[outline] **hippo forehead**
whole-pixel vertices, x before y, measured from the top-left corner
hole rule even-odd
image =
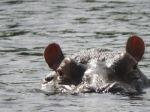
[[[106,71],[104,70],[109,71],[111,71],[111,74],[118,74],[122,75],[126,74],[131,71],[131,68],[132,70],[134,66],[137,66],[137,62],[134,58],[133,56],[132,56],[128,53],[122,50],[117,51],[113,51],[105,49],[106,50],[100,49],[89,49],[89,50],[81,52],[80,53],[75,55],[74,58],[77,62],[85,64],[87,64],[90,69],[92,69],[97,72],[97,70],[99,71],[101,70]]]
[[[112,65],[120,60],[122,60],[125,56],[126,52],[122,50],[118,51],[113,51],[106,49],[88,49],[90,50],[82,51],[72,56],[71,58],[75,59],[77,62],[85,64],[89,63],[93,64],[94,67],[94,63],[98,61],[105,64],[106,67],[111,67]]]

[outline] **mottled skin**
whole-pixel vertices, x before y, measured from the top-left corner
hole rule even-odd
[[[51,44],[46,48],[44,56],[50,68],[51,68],[56,72],[53,72],[45,78],[41,88],[44,90],[48,90],[53,91],[59,93],[77,93],[94,92],[103,93],[107,92],[116,93],[123,93],[134,94],[141,93],[143,89],[144,88],[149,86],[149,81],[145,75],[139,70],[138,65],[138,61],[140,61],[144,53],[145,48],[143,40],[136,36],[131,36],[133,37],[129,38],[126,46],[126,50],[124,51],[113,51],[106,49],[91,49],[80,52],[72,56],[68,57],[64,57],[59,45],[55,44],[56,43]],[[133,46],[137,46],[138,44],[138,48]],[[54,50],[57,49],[56,51]]]

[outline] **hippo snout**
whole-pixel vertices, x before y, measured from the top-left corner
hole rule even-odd
[[[106,92],[110,92],[110,93],[121,93],[121,94],[138,94],[140,92],[136,90],[137,89],[131,86],[131,85],[125,83],[122,83],[122,82],[115,82],[111,84],[110,85],[109,87],[107,87],[107,89],[105,90]],[[106,90],[107,90],[107,91]]]
[[[143,83],[141,79],[137,79],[139,80],[133,80],[131,84],[131,86],[135,88],[135,90],[139,91],[137,92],[142,92],[142,91],[144,87]]]

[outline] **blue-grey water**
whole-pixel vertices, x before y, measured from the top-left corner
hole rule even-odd
[[[102,48],[117,49],[125,47],[125,44],[128,37],[134,34],[139,35],[145,41],[146,47],[146,51],[142,61],[139,64],[139,66],[146,76],[147,75],[150,79],[150,0],[0,0],[0,112],[73,112],[150,112],[150,88],[143,90],[147,93],[141,95],[132,97],[120,95],[104,94],[90,94],[68,95],[53,95],[47,96],[39,91],[41,79],[43,78],[51,71],[48,67],[44,60],[43,55],[44,48],[51,42],[56,42],[60,44],[65,54],[72,54],[83,49],[92,48]]]

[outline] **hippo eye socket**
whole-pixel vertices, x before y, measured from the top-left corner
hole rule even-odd
[[[60,70],[57,70],[57,73],[61,76],[63,76],[64,73]]]
[[[134,65],[133,68],[135,71],[137,69],[137,65]]]

